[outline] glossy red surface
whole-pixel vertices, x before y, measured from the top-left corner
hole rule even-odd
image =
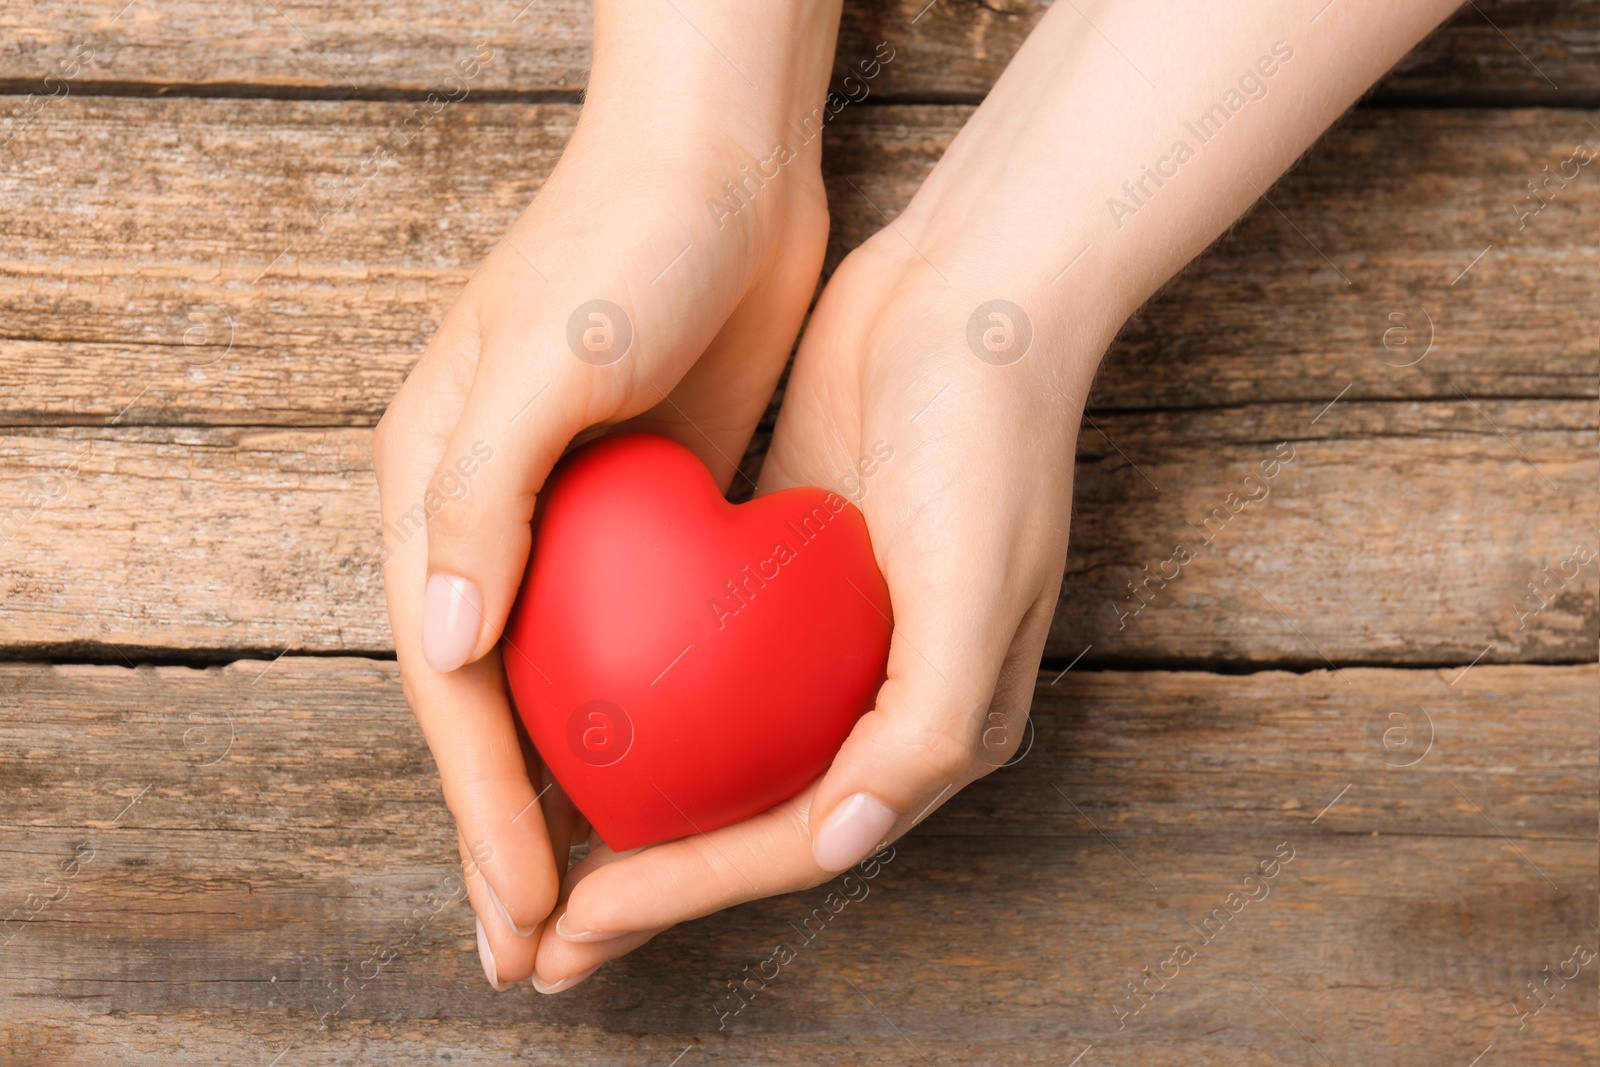
[[[548,767],[607,844],[618,851],[718,828],[756,814],[793,795],[823,772],[883,681],[891,630],[889,600],[860,511],[839,495],[808,487],[775,492],[739,506],[726,503],[705,467],[686,448],[651,434],[628,434],[595,441],[564,458],[550,478],[539,504],[531,563],[502,644],[515,705]]]

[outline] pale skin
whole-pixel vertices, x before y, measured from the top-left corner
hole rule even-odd
[[[394,523],[480,441],[495,454],[385,565],[388,602],[405,689],[435,757],[458,832],[486,975],[497,987],[530,978],[541,992],[559,992],[670,926],[750,899],[815,886],[908,830],[965,785],[1000,765],[1019,742],[1066,560],[1074,451],[1084,400],[1100,359],[1123,320],[1242,214],[1370,84],[1452,11],[1457,0],[1265,0],[1057,2],[904,211],[843,261],[807,323],[758,490],[835,484],[881,441],[894,449],[859,496],[895,611],[888,680],[825,774],[795,798],[743,823],[620,856],[599,843],[568,872],[567,850],[589,830],[518,738],[496,646],[530,553],[529,519],[549,468],[572,442],[626,423],[669,436],[695,451],[726,488],[798,333],[820,269],[828,222],[816,140],[802,147],[793,125],[824,99],[840,0],[770,0],[758,21],[733,0],[596,2],[594,67],[580,124],[553,176],[470,281],[380,425],[373,448],[385,519]],[[576,358],[566,336],[572,310],[599,296],[623,307],[635,334],[627,353],[609,365]],[[1032,338],[1023,355],[974,349],[967,328],[976,308],[998,298],[1022,310]],[[706,207],[782,141],[798,153],[732,216]],[[1185,127],[1220,102],[1246,100],[1203,145]]]

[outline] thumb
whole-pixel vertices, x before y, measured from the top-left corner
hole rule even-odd
[[[612,417],[626,396],[633,371],[625,359],[638,347],[629,313],[612,300],[592,300],[578,305],[568,319],[574,328],[565,330],[553,314],[538,314],[533,321],[485,335],[468,397],[422,500],[397,521],[426,524],[428,559],[421,651],[430,667],[444,674],[485,655],[499,639],[519,589],[531,548],[531,521],[538,492],[570,441],[585,427]],[[572,346],[562,334],[575,334]]]
[[[820,869],[841,872],[908,830],[961,787],[991,768],[976,762],[977,744],[1014,627],[973,618],[967,626],[947,608],[943,621],[925,612],[898,612],[886,679],[873,709],[859,720],[818,787],[811,809],[812,855]]]

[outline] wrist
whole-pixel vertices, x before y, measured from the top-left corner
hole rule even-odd
[[[958,350],[988,364],[1035,372],[1081,400],[1085,398],[1103,357],[1127,318],[1137,309],[1131,280],[1106,263],[1093,264],[1078,236],[1089,231],[1095,220],[1066,211],[1051,215],[1051,225],[1042,224],[1043,211],[1022,212],[1014,226],[1010,217],[1017,203],[1007,192],[976,182],[970,186],[949,184],[936,210],[914,200],[889,228],[874,234],[858,252],[865,273],[898,279],[894,285],[903,290],[936,289],[938,303],[951,309],[944,328],[959,333]]]
[[[953,228],[950,241],[940,242],[923,230],[907,239],[899,224],[903,214],[888,228],[878,231],[845,259],[830,281],[813,316],[809,337],[827,347],[885,358],[901,367],[900,373],[911,379],[959,367],[976,382],[1023,405],[1039,404],[1038,418],[1065,416],[1075,423],[1102,359],[1123,319],[1099,305],[1094,287],[1050,286],[1048,274],[1040,281],[1027,254],[958,240]]]
[[[682,145],[689,152],[711,147],[727,154],[761,158],[771,154],[778,140],[795,141],[794,123],[824,100],[831,71],[841,0],[770,0],[758,13],[728,0],[679,0],[646,7],[631,0],[596,0],[594,59],[586,95],[585,126],[612,128],[624,141]],[[819,146],[807,145],[813,168],[820,158]]]
[[[1058,336],[1073,359],[1094,369],[1124,323],[1149,296],[1147,273],[1124,260],[1129,247],[1105,239],[1101,204],[1063,191],[1057,161],[1027,159],[1027,149],[985,144],[978,129],[969,160],[947,155],[938,169],[893,224],[916,251],[911,256],[928,260],[950,284],[1014,303],[1026,311],[1038,336]],[[1003,154],[1007,162],[1004,168],[992,168],[983,161]]]

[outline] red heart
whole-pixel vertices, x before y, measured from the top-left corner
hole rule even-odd
[[[516,706],[546,765],[607,844],[618,851],[719,828],[754,815],[792,796],[823,772],[883,681],[891,631],[889,593],[874,561],[864,517],[843,497],[816,488],[785,489],[735,507],[724,500],[706,468],[690,451],[662,437],[634,433],[607,438],[577,449],[558,464],[540,497],[530,566],[504,637],[504,660]]]

